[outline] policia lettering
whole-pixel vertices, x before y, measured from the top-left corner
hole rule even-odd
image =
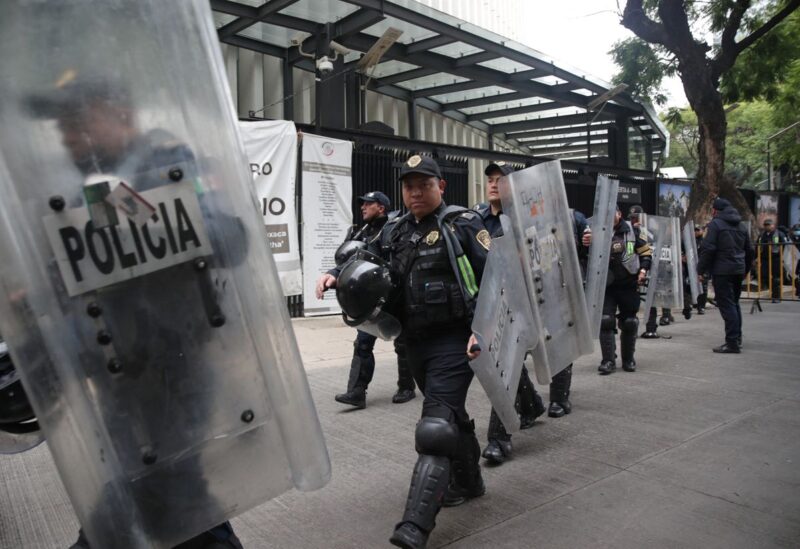
[[[190,182],[164,186],[141,194],[157,207],[155,217],[138,227],[130,218],[115,226],[97,228],[85,207],[76,208],[44,218],[48,238],[55,254],[60,272],[70,296],[74,296],[99,288],[141,276],[199,257],[211,254],[211,248],[204,227],[198,199]]]

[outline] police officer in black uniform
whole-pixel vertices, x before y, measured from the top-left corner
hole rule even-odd
[[[758,240],[761,275],[761,284],[762,288],[770,287],[771,291],[772,303],[779,303],[782,296],[782,277],[783,269],[782,254],[789,248],[785,246],[791,242],[783,230],[776,228],[773,219],[765,219],[763,223],[763,231]]]
[[[500,178],[513,172],[514,168],[509,164],[501,161],[489,164],[485,170],[487,203],[478,204],[473,208],[478,212],[491,236],[502,236],[503,232],[500,220],[502,209],[498,186]],[[529,376],[527,368],[523,366],[517,392],[516,406],[520,415],[520,429],[526,429],[532,427],[536,419],[543,414],[546,410],[541,397],[536,390]],[[501,464],[511,457],[512,451],[511,435],[507,432],[495,410],[492,407],[487,435],[488,444],[481,455],[490,462],[496,464]]]
[[[354,249],[352,243],[361,243],[365,246],[378,240],[388,219],[387,213],[391,205],[388,196],[379,191],[372,191],[358,198],[364,224],[359,228],[353,227],[349,230],[344,243],[337,251],[336,260],[337,265],[341,265],[347,258],[346,254]],[[366,407],[366,394],[368,386],[374,376],[375,360],[373,352],[377,337],[359,330],[354,345],[354,350],[348,382],[347,392],[335,395],[335,401],[362,409]],[[406,403],[415,397],[415,384],[406,360],[403,339],[398,337],[394,342],[398,367],[398,389],[391,399],[395,403]],[[329,274],[338,274],[333,269]]]
[[[391,544],[409,549],[424,548],[445,497],[452,506],[484,494],[485,489],[480,469],[480,449],[471,420],[465,408],[467,392],[473,377],[467,358],[477,356],[476,341],[470,330],[474,306],[490,243],[490,236],[476,212],[464,208],[446,205],[442,198],[446,184],[436,162],[430,157],[414,155],[405,162],[400,171],[404,204],[410,212],[385,227],[381,239],[381,246],[370,245],[370,251],[380,255],[390,263],[397,290],[393,303],[386,307],[400,320],[412,373],[424,396],[422,414],[415,431],[416,449],[419,455],[413,474],[404,514],[390,539]],[[324,282],[325,289],[336,285],[336,279],[331,275]]]
[[[136,126],[135,114],[126,89],[108,80],[80,77],[67,71],[57,87],[49,93],[29,98],[26,106],[35,117],[56,120],[63,144],[74,164],[83,175],[118,173],[136,174],[135,179],[129,182],[139,192],[197,176],[198,164],[191,150],[165,130],[153,130],[143,135]],[[126,341],[115,341],[131,375],[158,377],[159,373],[170,360],[179,360],[182,355],[174,332],[167,326],[135,322],[136,326]],[[133,281],[116,291],[112,288],[105,289],[103,295],[118,308],[128,307],[132,320],[140,318],[136,299],[159,300],[158,296],[186,286],[177,282],[191,279],[172,270],[188,268],[183,264],[148,275],[142,285],[133,287]],[[230,524],[226,522],[178,545],[176,549],[217,549],[242,547]],[[162,339],[166,348],[173,352],[159,358],[137,356],[136,339],[145,337]],[[182,486],[185,492],[206,493],[205,481],[199,475],[193,484]],[[81,529],[73,549],[89,549],[89,544]],[[246,248],[245,234],[241,245]]]
[[[572,373],[572,364],[571,364],[552,378],[550,386],[550,402],[548,408],[548,416],[552,418],[559,418],[571,412],[571,403],[569,399],[571,387]],[[573,234],[584,281],[586,274],[588,258],[588,251],[592,241],[592,233],[584,214],[573,209]]]
[[[616,370],[615,318],[616,311],[620,333],[620,339],[622,366],[625,371],[632,372],[636,369],[634,354],[638,324],[637,313],[641,302],[637,286],[643,284],[651,263],[652,251],[650,246],[640,233],[640,230],[624,219],[618,205],[615,215],[607,284],[601,322],[600,340],[602,356],[602,361],[598,369],[600,375],[608,375]]]

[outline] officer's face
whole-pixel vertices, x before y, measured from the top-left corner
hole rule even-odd
[[[130,121],[130,114],[127,110],[100,103],[101,104],[88,105],[84,108],[66,114],[58,119],[58,126],[62,136],[62,143],[77,167],[84,172],[89,172],[106,163],[115,162],[129,142],[133,130]]]
[[[433,212],[441,203],[446,184],[445,180],[432,176],[415,173],[410,173],[402,180],[402,188],[403,200],[406,207],[415,217],[419,219]]]
[[[376,202],[368,202],[364,201],[366,202],[362,202],[360,209],[362,214],[362,219],[366,222],[370,222],[384,213],[385,209],[380,203]]]
[[[499,181],[503,174],[498,170],[494,170],[487,176],[486,193],[486,198],[489,203],[499,203],[500,199],[499,190]]]
[[[616,210],[614,218],[614,226],[616,227],[620,222],[622,218],[622,214],[621,214],[620,210]]]

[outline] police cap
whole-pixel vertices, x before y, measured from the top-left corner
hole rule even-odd
[[[514,167],[510,164],[503,161],[496,161],[498,162],[493,162],[488,165],[485,170],[485,175],[489,175],[493,172],[497,171],[501,172],[502,175],[506,176],[515,171]]]
[[[119,83],[103,77],[79,74],[75,69],[67,69],[58,76],[53,83],[36,93],[32,94],[25,99],[25,107],[30,114],[37,118],[47,119],[56,118],[77,112],[86,105],[102,102],[119,106],[128,106],[131,100],[129,90]]]
[[[413,155],[405,162],[401,168],[399,178],[401,180],[408,175],[413,173],[417,173],[429,176],[433,176],[440,179],[442,178],[440,169],[436,161],[431,157],[420,155]]]
[[[359,203],[366,202],[376,202],[381,204],[387,209],[389,209],[391,204],[390,200],[387,195],[379,191],[372,191],[358,198]]]

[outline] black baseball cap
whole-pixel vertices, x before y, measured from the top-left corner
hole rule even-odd
[[[715,210],[721,211],[725,209],[731,205],[729,201],[723,198],[717,198],[713,201],[712,208]]]
[[[362,196],[358,197],[358,202],[375,202],[379,203],[388,209],[390,206],[390,200],[387,195],[379,191],[372,191]]]
[[[34,117],[44,119],[50,119],[78,112],[83,106],[99,102],[105,102],[121,106],[130,104],[131,99],[129,89],[107,78],[92,75],[82,74],[74,69],[67,69],[57,76],[53,83],[26,97],[24,103],[26,110]]]
[[[484,173],[488,176],[491,173],[495,171],[499,171],[505,176],[515,171],[514,167],[510,164],[503,161],[497,161],[489,164],[486,168]]]
[[[436,161],[431,157],[420,155],[413,155],[405,162],[401,168],[399,176],[399,180],[412,173],[417,173],[429,176],[433,176],[440,179],[442,178],[440,169]]]

